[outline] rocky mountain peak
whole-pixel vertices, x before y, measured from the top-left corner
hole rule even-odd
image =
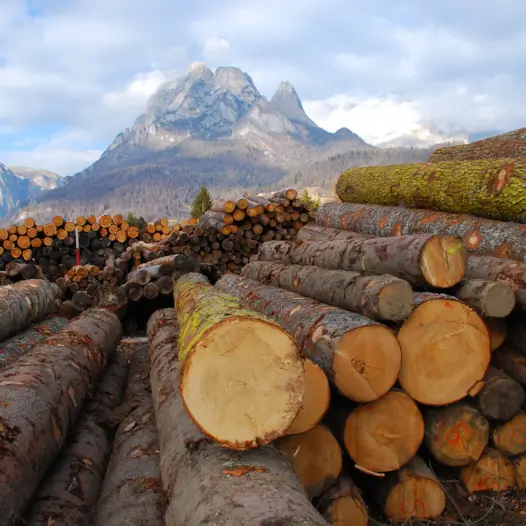
[[[282,81],[279,85],[270,102],[275,108],[292,121],[297,121],[312,127],[318,128],[318,126],[308,117],[303,108],[300,97],[292,84],[287,81]]]

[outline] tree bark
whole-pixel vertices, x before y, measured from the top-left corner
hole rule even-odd
[[[396,237],[358,238],[341,241],[304,242],[298,245],[291,242],[273,241],[261,245],[258,254],[259,261],[280,261],[303,265],[310,265],[333,270],[347,270],[371,275],[388,274],[407,281],[414,286],[420,287],[428,285],[441,288],[448,288],[457,284],[464,275],[468,257],[467,252],[460,239],[450,236],[422,235]]]
[[[181,333],[179,355],[181,370],[179,385],[185,406],[194,421],[203,432],[215,440],[235,449],[246,449],[268,443],[285,433],[298,413],[304,390],[304,368],[296,343],[282,327],[259,314],[243,307],[237,298],[212,287],[203,275],[192,273],[180,277],[174,287],[175,308]]]
[[[510,314],[515,306],[515,293],[512,287],[508,283],[478,279],[468,279],[461,282],[458,288],[454,293],[456,297],[476,310],[483,316],[495,318],[505,318]]]
[[[360,314],[375,320],[402,321],[412,312],[412,290],[410,285],[405,281],[389,275],[375,276],[362,276],[357,272],[338,270],[325,270],[314,266],[286,265],[263,261],[257,261],[246,265],[241,274],[246,278],[303,295],[324,303]]]
[[[177,343],[179,339],[176,315],[171,308],[154,312],[148,323],[147,332],[150,344],[150,379],[157,423],[158,423],[163,487],[168,501],[165,518],[165,526],[198,526],[219,521],[240,526],[256,524],[300,524],[321,526],[326,523],[313,508],[290,464],[282,458],[271,445],[242,452],[223,448],[206,437],[191,420],[186,411],[178,387],[178,360]]]
[[[499,350],[494,353],[493,358],[493,365],[504,372],[520,384],[526,389],[526,356],[507,344],[504,344]]]
[[[490,448],[486,448],[483,454],[475,463],[465,466],[460,469],[460,473],[461,479],[468,492],[489,491],[501,491],[512,488],[515,483],[515,472],[514,467],[510,460],[496,449]]]
[[[437,406],[449,404],[459,400],[469,394],[479,381],[483,379],[490,362],[491,350],[489,334],[485,323],[473,309],[452,297],[444,295],[428,293],[415,293],[414,298],[415,308],[398,333],[402,354],[402,364],[399,379],[402,388],[414,399],[423,404]]]
[[[401,205],[411,208],[421,208],[454,213],[465,213],[505,221],[526,222],[526,212],[524,208],[526,197],[526,161],[522,159],[513,159],[458,161],[387,166],[352,168],[341,174],[336,185],[336,193],[342,202],[358,202],[392,206]]]
[[[35,346],[8,369],[0,375],[0,385],[2,389],[2,403],[0,407],[0,507],[0,526],[8,526],[20,514],[28,503],[43,475],[63,445],[67,435],[78,416],[94,382],[113,353],[121,336],[120,322],[114,314],[101,310],[91,309],[72,321],[60,332]]]
[[[273,318],[285,328],[296,340],[306,356],[322,368],[332,385],[346,397],[359,402],[365,402],[377,399],[388,391],[396,381],[400,370],[401,358],[399,343],[391,330],[384,326],[360,315],[332,307],[284,290],[263,285],[232,274],[226,274],[216,284],[217,288],[238,297],[243,304]]]
[[[297,236],[297,241],[302,242],[306,241],[310,242],[329,241],[341,241],[356,239],[366,239],[375,237],[349,231],[341,230],[337,228],[325,227],[314,224],[308,224],[299,230]]]
[[[513,456],[526,453],[526,412],[520,412],[509,421],[501,424],[493,431],[492,439],[496,449],[508,456]]]
[[[494,221],[468,215],[395,207],[349,203],[326,203],[317,210],[316,221],[318,225],[355,231],[361,234],[377,236],[393,236],[423,234],[435,234],[461,237],[470,253],[478,255],[487,255],[510,258],[522,262],[526,261],[526,226],[515,223]]]

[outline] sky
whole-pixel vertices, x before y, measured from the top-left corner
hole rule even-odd
[[[71,175],[94,162],[122,129],[129,127],[144,110],[149,97],[161,84],[182,74],[195,61],[205,61],[209,67],[233,65],[250,74],[261,93],[270,98],[281,80],[293,83],[310,117],[331,132],[345,126],[375,145],[413,136],[429,143],[436,139],[482,135],[526,126],[526,4],[525,0],[245,0],[45,0],[0,0],[0,163],[50,169],[64,175]]]

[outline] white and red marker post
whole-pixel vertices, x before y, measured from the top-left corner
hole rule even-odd
[[[79,233],[78,228],[75,228],[75,244],[76,250],[75,248],[76,264],[78,266],[80,266],[80,252],[79,237]]]

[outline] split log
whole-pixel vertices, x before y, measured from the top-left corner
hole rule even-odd
[[[189,273],[179,278],[174,286],[175,307],[181,332],[179,355],[181,365],[180,390],[187,411],[203,432],[217,441],[235,449],[246,449],[268,443],[285,433],[298,413],[304,390],[304,368],[296,343],[282,327],[259,314],[243,307],[237,298],[212,287],[202,274]]]
[[[494,431],[492,437],[495,448],[507,456],[513,456],[526,453],[526,413],[520,412],[509,421],[498,426]]]
[[[489,333],[491,350],[492,352],[500,348],[504,343],[507,337],[508,331],[508,325],[506,319],[498,318],[487,318],[484,320]]]
[[[477,409],[465,402],[461,402],[447,407],[429,409],[425,414],[425,434],[426,444],[432,455],[441,463],[450,466],[464,466],[477,461],[481,456],[489,441],[489,426],[488,422]]]
[[[246,265],[241,273],[244,277],[268,285],[277,287],[309,297],[321,302],[358,313],[375,320],[403,321],[412,312],[412,290],[410,285],[405,281],[389,275],[375,276],[361,276],[359,272],[321,269],[315,266],[285,265],[264,261],[257,261]]]
[[[399,379],[402,388],[413,398],[423,404],[436,406],[449,404],[459,400],[469,394],[484,377],[491,358],[490,338],[485,323],[473,309],[454,298],[444,295],[428,293],[415,293],[414,298],[415,308],[398,333],[402,354],[402,364]]]
[[[316,215],[317,225],[351,230],[361,234],[377,236],[393,236],[423,234],[437,234],[461,237],[470,253],[526,261],[526,226],[516,223],[495,221],[468,215],[395,207],[349,203],[326,203],[319,208]],[[489,277],[468,275],[465,277],[477,277],[483,279],[494,279]]]
[[[230,294],[237,296],[244,305],[276,319],[296,340],[307,357],[322,368],[332,385],[345,396],[358,402],[365,402],[377,399],[388,391],[396,382],[400,369],[401,361],[400,346],[393,332],[383,325],[357,314],[331,307],[278,288],[266,286],[233,274],[226,274],[216,283],[216,287]]]
[[[515,475],[514,466],[508,458],[494,448],[486,448],[482,456],[474,463],[460,468],[460,473],[461,479],[468,492],[489,491],[502,491],[513,487],[515,483]]]
[[[110,312],[91,309],[69,323],[62,331],[38,344],[0,375],[0,385],[2,389],[2,403],[0,407],[0,496],[0,526],[10,526],[29,502],[39,482],[64,443],[67,435],[78,416],[91,387],[115,349],[121,336],[121,327],[118,318]]]
[[[507,344],[506,344],[493,354],[493,365],[504,372],[520,384],[526,389],[526,356],[521,353],[514,348]]]
[[[521,490],[526,490],[526,454],[524,454],[511,459],[515,469],[515,474],[517,487]]]
[[[483,316],[494,318],[502,318],[506,317],[511,313],[515,306],[515,294],[513,289],[508,283],[495,281],[490,281],[479,279],[470,279],[461,281],[459,288],[453,293],[456,297],[476,310]]]
[[[401,205],[411,208],[422,208],[446,212],[474,214],[479,216],[506,221],[526,222],[526,212],[523,205],[526,200],[526,161],[522,159],[487,159],[485,160],[455,161],[386,166],[352,168],[341,174],[336,185],[336,193],[342,202],[357,202],[393,206]]]
[[[429,285],[440,288],[448,288],[454,286],[463,278],[467,263],[467,251],[459,238],[450,236],[424,235],[415,235],[387,238],[355,238],[343,241],[304,242],[296,246],[291,242],[273,241],[262,244],[258,253],[259,261],[276,261],[280,259],[284,262],[290,262],[301,265],[311,265],[333,270],[347,270],[371,275],[388,274],[405,280],[417,287]]]
[[[124,525],[137,526],[143,525],[154,526],[164,526],[165,501],[162,489],[159,461],[159,445],[149,384],[148,349],[147,344],[141,344],[135,351],[130,362],[129,377],[124,396],[124,405],[118,410],[124,414],[116,433],[110,458],[95,514],[94,526],[120,526]]]
[[[311,505],[290,464],[271,445],[242,452],[224,448],[209,439],[195,426],[185,409],[178,387],[178,360],[177,343],[179,339],[175,313],[170,309],[156,311],[148,321],[147,332],[150,344],[150,379],[160,442],[162,480],[168,503],[165,518],[165,526],[196,526],[221,520],[236,525],[301,523],[307,526],[323,526],[325,522]]]

